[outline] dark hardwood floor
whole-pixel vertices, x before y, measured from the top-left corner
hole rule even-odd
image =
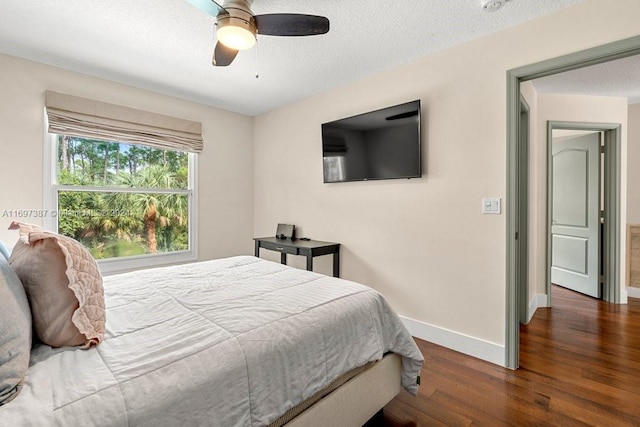
[[[553,292],[553,308],[539,308],[529,325],[521,325],[520,369],[512,371],[421,340],[416,340],[425,357],[425,365],[421,372],[422,383],[417,398],[404,391],[388,404],[383,411],[367,423],[366,427],[389,426],[465,426],[470,425],[515,426],[640,426],[640,299],[629,299],[629,305],[608,304],[555,286]]]

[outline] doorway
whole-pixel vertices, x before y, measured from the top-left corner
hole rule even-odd
[[[618,217],[619,201],[610,214],[605,207],[610,200],[609,191],[616,191],[616,183],[620,181],[619,170],[613,177],[609,171],[611,167],[606,154],[619,151],[606,145],[617,144],[620,139],[621,124],[559,122],[549,121],[547,128],[547,169],[548,173],[547,204],[548,208],[547,235],[547,273],[546,282],[547,306],[552,307],[551,285],[555,284],[593,297],[614,303],[620,302],[620,282],[609,282],[611,265],[606,261],[612,258],[608,252],[619,245],[620,235],[610,236],[606,226],[611,217]]]
[[[507,193],[506,291],[505,366],[514,369],[518,368],[519,340],[519,328],[522,306],[520,298],[522,286],[520,275],[519,234],[522,229],[528,227],[528,222],[523,222],[521,195],[518,178],[521,166],[518,147],[519,143],[520,83],[525,81],[639,54],[640,50],[640,35],[631,38],[508,71],[507,76]],[[605,132],[605,149],[607,157],[604,167],[604,177],[609,181],[604,204],[607,215],[604,246],[606,255],[602,261],[606,268],[605,281],[610,285],[602,292],[606,301],[621,302],[620,279],[620,246],[617,239],[620,235],[620,164],[621,160],[620,131],[615,132]],[[527,199],[526,208],[530,205]]]
[[[547,225],[547,245],[551,262],[549,264],[552,284],[599,299],[602,295],[600,275],[600,214],[601,210],[600,159],[601,137],[600,132],[580,133],[570,130],[571,134],[560,136],[559,131],[551,129],[551,136],[547,145],[550,158],[547,166],[549,173],[548,187],[549,213],[550,221]]]

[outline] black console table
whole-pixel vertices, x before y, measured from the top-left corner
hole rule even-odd
[[[340,243],[335,243],[310,240],[299,240],[278,239],[275,237],[264,237],[260,238],[254,238],[255,244],[255,256],[259,258],[260,248],[276,251],[281,253],[281,263],[287,265],[287,254],[306,256],[306,268],[309,272],[313,270],[313,257],[330,254],[333,254],[333,277],[339,277],[339,259]]]

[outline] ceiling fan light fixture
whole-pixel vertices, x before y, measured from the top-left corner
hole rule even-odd
[[[256,28],[254,23],[241,18],[229,16],[218,19],[218,21],[216,34],[219,42],[232,49],[239,50],[245,50],[254,46],[256,42]]]
[[[230,65],[241,50],[249,49],[255,45],[257,35],[280,36],[290,37],[311,36],[326,34],[329,30],[330,25],[328,17],[295,13],[274,13],[254,15],[251,9],[253,0],[225,0],[223,7],[214,0],[186,0],[191,4],[216,17],[216,41],[211,63],[216,67],[224,67]]]

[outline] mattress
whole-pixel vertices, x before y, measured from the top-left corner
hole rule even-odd
[[[24,389],[14,401],[0,408],[0,418],[9,425],[157,426],[193,425],[222,426],[255,426],[268,425],[289,410],[317,393],[346,372],[380,358],[387,352],[400,353],[403,363],[402,384],[411,393],[417,392],[417,377],[423,362],[422,355],[398,317],[379,293],[364,285],[290,267],[253,257],[235,257],[224,259],[141,271],[106,277],[104,282],[107,313],[107,329],[104,342],[89,350],[36,346],[33,350]]]

